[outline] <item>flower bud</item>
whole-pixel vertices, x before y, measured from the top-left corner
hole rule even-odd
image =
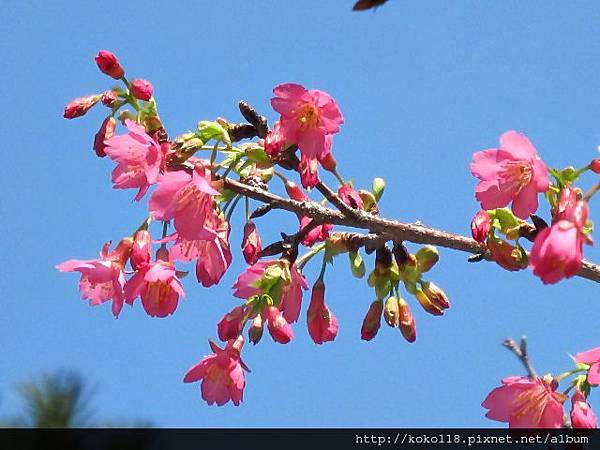
[[[124,71],[119,62],[117,58],[111,51],[101,50],[95,58],[95,60],[100,70],[107,75],[108,75],[115,79],[121,79],[124,75]]]
[[[222,317],[217,326],[218,336],[221,341],[225,342],[238,337],[242,330],[243,325],[241,322],[245,312],[243,306],[237,306]]]
[[[142,267],[150,263],[152,248],[152,242],[150,233],[147,230],[144,229],[137,231],[134,237],[134,242],[130,259],[131,265],[134,270],[138,270]]]
[[[570,412],[571,424],[573,428],[597,428],[597,419],[593,410],[587,401],[585,394],[577,389],[571,398],[572,404],[571,410]]]
[[[105,141],[113,137],[116,126],[116,120],[112,116],[108,116],[103,122],[99,130],[96,134],[94,140],[94,144],[93,148],[98,157],[105,157],[106,155],[105,150],[106,146]]]
[[[592,171],[597,174],[600,174],[600,158],[598,158],[593,160],[592,160],[589,166]]]
[[[337,163],[335,158],[331,152],[329,152],[321,161],[320,159],[321,164],[324,169],[328,171],[333,172],[336,170]]]
[[[439,254],[437,249],[435,246],[427,245],[418,250],[415,256],[418,263],[418,270],[423,273],[429,271],[439,260]]]
[[[71,119],[83,116],[100,100],[100,95],[92,95],[88,96],[74,99],[65,106],[63,117],[67,119]]]
[[[245,224],[242,245],[242,249],[244,258],[247,263],[251,265],[255,263],[259,259],[262,248],[262,241],[254,223],[255,222],[250,221]]]
[[[425,294],[429,299],[437,308],[442,309],[446,309],[450,308],[450,304],[446,295],[444,291],[432,282],[423,282],[422,285],[422,289]]]
[[[118,243],[114,250],[110,253],[109,258],[113,261],[121,263],[123,265],[125,265],[130,255],[133,244],[133,239],[130,237],[125,237]]]
[[[309,199],[306,195],[298,185],[292,181],[288,180],[285,183],[285,188],[288,195],[291,199],[298,201],[306,201]]]
[[[385,180],[382,178],[377,177],[373,179],[372,186],[372,191],[375,198],[377,202],[379,202],[384,192],[385,188]]]
[[[290,325],[282,315],[277,307],[273,306],[268,306],[267,311],[268,329],[270,334],[274,341],[283,344],[289,343],[293,337],[293,331]]]
[[[322,280],[317,280],[313,287],[310,304],[307,313],[307,325],[310,337],[317,344],[323,344],[324,342],[333,341],[337,335],[339,327],[337,319],[333,314],[325,303],[324,297],[325,293],[325,286]]]
[[[399,327],[402,335],[407,341],[411,343],[416,340],[416,325],[409,305],[404,299],[400,298],[398,301],[399,307]]]
[[[142,79],[136,79],[131,82],[130,90],[132,95],[136,98],[140,100],[147,101],[152,97],[153,93],[153,87],[151,83],[146,80]]]
[[[399,307],[398,299],[394,297],[390,297],[386,302],[383,312],[384,318],[386,322],[389,326],[393,328],[399,326],[400,314]]]
[[[363,189],[358,191],[358,193],[363,203],[363,210],[364,210],[372,214],[378,215],[379,213],[377,202],[374,195],[369,191]]]
[[[107,90],[102,94],[101,101],[103,105],[108,107],[111,108],[115,105],[118,99],[118,93],[114,90]]]
[[[354,277],[358,278],[362,278],[365,274],[366,268],[363,260],[360,254],[357,252],[350,251],[348,252],[351,270]]]
[[[393,263],[392,257],[392,253],[387,246],[384,246],[376,249],[375,267],[374,271],[375,275],[380,276],[388,274],[391,267]]]
[[[487,247],[491,254],[493,260],[499,265],[505,269],[511,271],[516,271],[521,270],[527,267],[527,257],[521,249],[512,245],[505,241],[500,239],[488,239],[487,243]]]
[[[480,243],[484,243],[487,238],[491,228],[491,222],[489,214],[484,210],[480,210],[473,218],[471,222],[471,229],[472,235],[475,240]]]
[[[561,190],[558,201],[553,211],[553,221],[566,220],[572,220],[573,211],[579,199],[578,192],[572,186],[568,185]]]
[[[383,302],[380,300],[376,300],[371,304],[367,313],[364,318],[361,330],[361,339],[368,341],[375,337],[380,327],[381,323],[381,317],[383,309]]]
[[[264,147],[265,151],[270,157],[274,157],[278,155],[284,148],[285,144],[285,136],[281,133],[280,126],[280,122],[276,121],[272,129],[268,132],[264,139]]]
[[[248,336],[250,341],[255,345],[261,340],[263,333],[264,327],[264,323],[261,314],[258,314],[253,320],[251,325],[248,330]]]
[[[362,199],[358,193],[358,192],[354,190],[350,184],[346,184],[338,189],[338,194],[342,201],[351,207],[355,209],[363,209],[363,203]]]
[[[436,316],[443,315],[443,309],[434,304],[431,300],[423,290],[419,288],[416,291],[415,296],[425,311],[431,314]]]

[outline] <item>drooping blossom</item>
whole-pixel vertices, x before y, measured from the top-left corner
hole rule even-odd
[[[124,267],[129,256],[132,243],[132,239],[123,239],[115,249],[109,253],[110,242],[104,245],[100,253],[100,258],[88,260],[69,260],[56,266],[60,272],[71,272],[76,271],[81,273],[79,288],[81,292],[82,299],[88,299],[91,306],[99,305],[112,299],[112,312],[115,317],[119,315],[125,299],[123,290],[125,284]]]
[[[574,276],[578,271],[581,266],[583,255],[583,240],[581,234],[577,228],[572,222],[562,220],[543,230],[536,236],[530,255],[529,262],[535,275],[539,276],[544,284],[552,284],[557,282],[564,278],[568,278]]]
[[[210,405],[216,404],[220,407],[229,401],[238,406],[243,398],[243,390],[245,386],[244,370],[249,370],[241,359],[240,354],[243,344],[243,340],[241,336],[235,340],[228,341],[225,348],[221,349],[214,342],[209,341],[210,347],[214,353],[205,357],[188,371],[183,379],[187,383],[201,381],[201,397]]]
[[[188,240],[204,239],[206,235],[204,224],[208,217],[214,214],[214,196],[219,193],[211,184],[210,172],[201,165],[197,165],[191,175],[183,171],[167,172],[158,179],[158,186],[149,199],[149,209],[153,219],[162,221],[174,219],[174,225],[179,237]]]
[[[325,291],[325,286],[323,282],[318,280],[313,287],[311,299],[307,313],[307,324],[310,337],[317,344],[323,344],[324,342],[333,341],[337,335],[339,327],[337,319],[326,304],[324,299]]]
[[[308,287],[305,279],[295,264],[290,265],[288,261],[284,259],[268,260],[259,261],[253,265],[248,267],[238,278],[233,287],[234,291],[233,295],[238,298],[247,299],[253,296],[268,293],[265,289],[277,286],[276,291],[281,293],[278,307],[287,322],[292,323],[297,321],[300,313],[302,297],[302,290],[306,290]],[[274,280],[271,275],[272,271],[276,273],[278,278]],[[269,280],[265,279],[270,276]]]
[[[600,385],[600,347],[597,347],[590,350],[576,354],[574,358],[576,363],[589,365],[590,367],[587,374],[587,380],[589,384],[594,385]]]
[[[472,174],[480,180],[476,190],[476,198],[481,204],[482,209],[487,210],[504,207],[512,201],[512,211],[517,217],[525,219],[536,211],[538,207],[538,194],[546,192],[549,186],[548,171],[547,167],[539,157],[536,150],[526,136],[515,131],[509,131],[500,136],[500,147],[481,151],[474,154],[470,167]]]
[[[245,224],[244,228],[242,244],[242,251],[245,261],[249,264],[254,264],[258,259],[262,250],[262,241],[260,236],[253,221],[249,221]]]
[[[404,299],[400,298],[398,301],[399,305],[399,327],[402,335],[407,341],[411,343],[416,340],[416,324],[409,305]]]
[[[480,243],[484,243],[487,238],[491,228],[491,222],[489,214],[484,210],[480,210],[473,218],[471,222],[471,230],[473,239]]]
[[[358,192],[354,190],[350,184],[345,184],[338,189],[338,194],[343,202],[355,209],[361,210],[364,208],[363,201]]]
[[[590,428],[594,429],[597,428],[597,418],[593,410],[587,401],[586,397],[580,390],[576,390],[571,399],[572,403],[570,414],[572,428]]]
[[[119,79],[123,77],[124,71],[117,58],[112,52],[105,50],[101,50],[95,58],[96,63],[101,71],[115,79]]]
[[[140,100],[147,101],[152,97],[153,93],[153,88],[152,84],[148,81],[144,79],[136,79],[131,82],[130,90],[132,95],[136,98]]]
[[[170,258],[174,261],[189,261],[196,260],[196,278],[204,287],[208,287],[218,284],[222,277],[229,267],[232,261],[232,256],[229,243],[229,238],[230,226],[222,214],[218,215],[213,212],[207,216],[200,238],[191,240],[178,236],[176,241],[170,252]]]
[[[243,325],[242,320],[245,314],[245,308],[242,306],[237,306],[223,316],[221,320],[219,321],[217,326],[218,336],[220,340],[225,342],[237,338],[242,330]]]
[[[291,326],[277,307],[273,306],[268,306],[266,309],[267,324],[269,333],[275,342],[283,344],[289,343],[293,338],[294,334]]]
[[[281,114],[278,131],[281,136],[277,141],[284,141],[290,145],[297,145],[300,149],[301,154],[299,170],[304,187],[312,187],[318,183],[318,162],[324,158],[330,152],[332,135],[338,132],[343,120],[341,113],[334,99],[325,92],[318,90],[307,90],[301,85],[293,83],[287,83],[276,86],[273,91],[275,95],[271,100],[271,104],[275,110]]]
[[[370,306],[368,311],[364,318],[363,323],[361,329],[361,339],[368,341],[374,338],[379,330],[381,324],[381,320],[383,309],[383,303],[379,300],[375,300]]]
[[[65,106],[63,117],[67,119],[71,119],[83,116],[94,106],[97,104],[101,97],[98,95],[91,95],[85,97],[75,98]]]
[[[486,415],[489,419],[508,423],[510,428],[560,428],[563,424],[563,404],[567,397],[563,394],[555,391],[558,384],[549,377],[541,378],[509,377],[502,380],[502,386],[496,388],[490,392],[482,404],[483,407],[489,410]]]
[[[263,334],[264,328],[264,321],[261,314],[259,312],[254,318],[248,330],[248,336],[250,341],[255,345],[261,340]]]
[[[99,130],[96,134],[94,139],[94,143],[93,147],[95,152],[98,157],[105,157],[106,155],[105,151],[106,145],[105,141],[113,137],[116,126],[116,121],[113,116],[108,116],[103,122]]]
[[[156,261],[141,267],[126,283],[124,289],[125,301],[131,305],[137,297],[141,298],[142,304],[147,314],[152,317],[165,317],[173,313],[177,307],[180,296],[185,298],[185,293],[181,282],[178,277],[174,264],[163,259],[157,259]]]
[[[114,136],[105,141],[105,153],[118,164],[112,173],[113,188],[120,189],[136,188],[139,190],[134,200],[139,201],[144,195],[152,184],[157,183],[164,157],[160,145],[146,133],[143,127],[128,119],[124,122],[129,130],[128,134]]]

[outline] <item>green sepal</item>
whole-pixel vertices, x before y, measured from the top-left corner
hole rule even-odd
[[[372,186],[372,192],[377,202],[379,202],[384,192],[385,188],[385,180],[382,178],[378,177],[373,179]]]
[[[376,283],[375,284],[375,294],[376,292],[377,299],[381,300],[388,296],[391,290],[391,284],[389,280],[384,278],[378,278]]]
[[[488,213],[490,217],[492,227],[505,235],[509,230],[513,229],[519,225],[519,221],[509,209],[505,208],[497,208],[499,209],[489,210]]]
[[[364,262],[361,256],[358,252],[348,252],[351,271],[354,277],[359,278],[364,277],[366,270]]]

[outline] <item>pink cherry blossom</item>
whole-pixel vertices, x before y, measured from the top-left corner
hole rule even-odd
[[[158,179],[158,187],[152,194],[149,201],[149,209],[152,216],[155,220],[169,220],[174,219],[174,226],[179,236],[184,239],[191,240],[203,239],[207,236],[203,225],[208,217],[214,213],[214,196],[219,194],[212,185],[209,172],[202,166],[197,166],[191,175],[183,171],[167,172]]]
[[[217,284],[229,267],[232,261],[232,256],[229,243],[229,234],[230,230],[229,223],[225,221],[223,215],[217,215],[213,212],[206,219],[200,239],[191,240],[185,239],[179,236],[175,244],[170,251],[170,259],[173,261],[187,261],[196,260],[196,276],[198,281],[205,287],[209,287]]]
[[[485,414],[489,419],[508,423],[510,428],[560,428],[563,424],[563,404],[566,399],[564,394],[556,392],[557,383],[546,378],[509,377],[502,380],[502,386],[491,391],[481,405],[489,411]]]
[[[71,272],[76,271],[81,273],[79,288],[81,292],[82,299],[88,299],[91,306],[98,305],[112,299],[112,313],[116,317],[120,314],[124,301],[124,292],[125,278],[123,269],[128,257],[131,246],[131,240],[123,240],[112,253],[107,252],[111,242],[104,245],[100,254],[100,258],[89,260],[69,260],[56,266],[60,272]]]
[[[600,385],[600,347],[597,347],[590,350],[576,354],[575,359],[576,363],[590,365],[587,376],[587,380],[589,384],[596,385]]]
[[[114,188],[119,189],[138,188],[139,190],[135,198],[136,202],[142,198],[152,184],[157,182],[164,158],[160,145],[146,133],[142,126],[130,120],[125,121],[129,134],[114,136],[105,141],[106,146],[103,151],[118,164],[111,174]]]
[[[159,260],[142,267],[126,282],[124,289],[125,299],[128,304],[132,304],[137,297],[141,297],[142,304],[147,314],[153,317],[165,317],[171,314],[175,311],[180,296],[184,298],[185,294],[182,284],[176,273],[175,266],[171,263],[163,260]]]
[[[338,189],[338,194],[343,202],[355,209],[363,210],[363,203],[362,199],[358,193],[353,188],[350,184],[345,184]]]
[[[311,247],[317,242],[321,242],[326,240],[330,237],[330,232],[333,228],[333,224],[324,224],[316,227],[309,231],[306,236],[301,242],[304,246]],[[312,218],[305,216],[300,216],[300,227],[301,229],[308,225],[312,220]]]
[[[574,428],[597,428],[597,419],[593,410],[587,401],[585,396],[581,391],[577,390],[572,397],[572,405],[570,413],[571,423]]]
[[[507,206],[512,200],[512,210],[516,216],[524,219],[537,210],[538,206],[538,193],[543,193],[549,188],[548,169],[539,157],[536,150],[525,135],[514,131],[509,131],[500,136],[500,148],[489,149],[475,153],[470,166],[471,171],[474,176],[481,179],[476,189],[476,198],[481,204],[482,209],[488,210]]]
[[[318,344],[323,344],[324,342],[333,341],[337,335],[339,326],[336,318],[325,303],[324,297],[325,291],[325,284],[321,281],[317,281],[313,287],[311,299],[307,313],[307,322],[309,334],[313,341]]]
[[[218,336],[220,340],[225,342],[238,337],[242,331],[243,325],[242,320],[245,313],[245,308],[242,306],[238,306],[224,315],[217,325]]]
[[[258,259],[262,250],[262,241],[260,235],[257,230],[255,225],[253,221],[249,221],[244,225],[244,230],[242,244],[242,250],[245,261],[249,264],[254,264]]]
[[[150,263],[152,250],[152,241],[150,233],[146,230],[143,229],[136,232],[132,249],[130,260],[131,265],[134,270],[137,270]]]
[[[264,148],[266,153],[271,157],[277,156],[284,148],[285,144],[285,136],[281,132],[280,127],[280,123],[281,122],[277,121],[272,128],[264,138]]]
[[[220,348],[214,342],[209,343],[214,353],[204,358],[187,372],[183,381],[187,383],[201,381],[201,396],[210,406],[216,403],[219,407],[231,400],[237,407],[243,399],[243,390],[245,386],[244,370],[248,370],[240,357],[243,340],[240,336],[237,340],[229,340],[224,350]]]
[[[538,233],[533,244],[529,259],[529,264],[533,269],[533,273],[541,278],[544,284],[552,284],[557,282],[564,278],[568,278],[574,276],[581,266],[583,254],[582,252],[583,240],[582,234],[572,222],[564,220],[560,221],[547,228]]]

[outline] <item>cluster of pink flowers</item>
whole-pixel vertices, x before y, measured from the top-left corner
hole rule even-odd
[[[570,420],[572,428],[597,428],[597,418],[587,399],[591,387],[600,384],[600,347],[585,352],[577,354],[574,359],[581,367],[560,377],[554,377],[550,375],[535,378],[514,376],[502,379],[502,386],[493,389],[481,405],[488,410],[486,417],[498,421],[508,423],[510,428],[561,428],[566,426],[564,415],[564,404],[569,397],[565,393],[557,392],[560,380],[567,375],[584,371],[585,375],[577,377],[571,384],[569,390],[574,389],[571,399]]]
[[[552,284],[576,274],[581,266],[583,255],[583,244],[592,242],[586,231],[589,209],[587,200],[582,198],[581,191],[570,184],[582,172],[589,169],[594,170],[593,162],[581,171],[564,180],[561,171],[552,171],[557,183],[551,183],[548,176],[549,171],[526,136],[510,130],[500,137],[500,148],[490,149],[475,153],[470,167],[472,174],[480,180],[476,188],[476,197],[483,209],[472,218],[471,227],[473,238],[487,247],[492,257],[499,265],[508,270],[521,270],[529,265],[544,284]],[[543,228],[539,219],[535,225],[535,239],[528,259],[523,249],[495,236],[496,228],[510,239],[521,237],[521,227],[527,227],[526,220],[538,210],[538,196],[541,192],[550,199],[552,210],[552,225]],[[497,210],[511,204],[514,215],[509,226],[497,217],[494,227],[491,213],[498,215]],[[503,217],[509,217],[503,212]]]

